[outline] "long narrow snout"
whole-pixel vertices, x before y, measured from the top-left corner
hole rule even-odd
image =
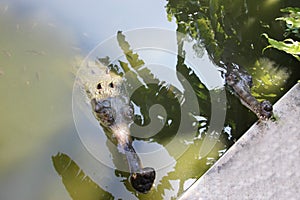
[[[130,182],[134,189],[135,188],[138,192],[143,193],[148,193],[151,189],[153,185],[155,179],[156,173],[153,167],[146,167],[145,168],[141,168],[138,172],[132,173],[130,177]]]
[[[122,125],[124,126],[112,127],[113,134],[115,138],[116,138],[118,142],[118,146],[119,150],[125,154],[128,164],[130,171],[130,177],[129,179],[131,184],[135,190],[141,193],[148,193],[151,189],[153,185],[155,179],[156,173],[153,167],[146,167],[144,168],[140,159],[133,146],[132,147],[132,143],[129,130],[128,125]]]
[[[119,152],[124,154],[126,157],[130,172],[130,182],[134,189],[142,193],[147,193],[152,187],[155,177],[155,170],[149,167],[143,168],[140,158],[133,147],[129,129],[130,124],[133,122],[134,113],[134,109],[127,94],[126,90],[124,90],[122,77],[107,70],[105,75],[99,79],[96,84],[90,84],[86,85],[86,91],[89,98],[94,116],[100,123],[100,124],[104,129],[107,135],[118,147]]]

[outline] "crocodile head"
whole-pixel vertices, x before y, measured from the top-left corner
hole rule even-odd
[[[269,119],[273,114],[273,109],[272,104],[268,101],[264,100],[266,101],[258,102],[258,101],[251,93],[252,81],[252,77],[244,71],[240,69],[236,68],[235,68],[228,70],[228,71],[225,78],[226,82],[226,84],[230,86],[233,90],[233,93],[239,98],[242,103],[243,104],[256,114],[260,119]]]
[[[121,77],[107,70],[103,76],[102,75],[100,80],[90,82],[86,87],[86,92],[91,102],[92,109],[95,117],[106,130],[113,134],[108,136],[117,141],[119,151],[126,155],[131,174],[129,179],[131,184],[136,191],[143,193],[147,193],[152,188],[155,177],[155,170],[150,167],[143,167],[139,157],[132,146],[129,127],[132,122],[133,122],[134,110]]]
[[[264,119],[268,119],[272,117],[273,113],[273,107],[271,103],[269,101],[265,100],[261,102],[260,105],[260,118]]]
[[[123,82],[122,78],[114,73],[107,70],[105,74],[101,78],[101,79],[86,86],[86,91],[91,101],[91,105],[95,116],[102,126],[106,128],[111,128],[116,125],[125,124],[129,125],[132,123],[133,119],[134,112],[133,107],[127,94]]]

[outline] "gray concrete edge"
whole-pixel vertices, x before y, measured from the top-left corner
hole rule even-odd
[[[255,123],[216,163],[202,176],[179,198],[180,200],[189,199],[300,199],[300,130],[300,83],[297,83],[294,87],[287,92],[274,106],[274,112],[275,116],[279,120],[260,123]]]

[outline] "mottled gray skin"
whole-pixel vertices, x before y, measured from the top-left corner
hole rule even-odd
[[[269,119],[273,114],[273,109],[272,105],[269,101],[263,100],[265,101],[260,102],[254,97],[252,95],[250,89],[251,91],[252,83],[252,77],[249,75],[240,71],[239,69],[233,69],[227,72],[225,79],[226,80],[226,84],[230,86],[234,91],[234,92],[239,98],[243,105],[244,105],[257,115],[259,119],[264,119],[262,120]]]
[[[109,137],[117,143],[120,152],[126,155],[131,175],[130,178],[131,185],[139,192],[146,193],[151,189],[155,178],[155,170],[149,167],[143,168],[142,164],[139,157],[133,147],[129,129],[130,125],[133,121],[134,112],[133,107],[127,94],[121,77],[107,70],[100,78],[99,81],[85,85],[86,92],[90,100],[95,118],[100,122],[101,126],[111,133]]]

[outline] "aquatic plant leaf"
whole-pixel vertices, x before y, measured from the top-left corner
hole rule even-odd
[[[284,21],[286,22],[288,27],[291,28],[299,28],[300,26],[300,19],[298,19],[291,17],[280,17],[275,19],[279,21]]]
[[[294,7],[289,7],[279,10],[282,12],[289,13],[287,16],[276,18],[276,20],[285,21],[286,25],[286,31],[284,35],[286,37],[291,34],[293,34],[297,37],[300,38],[300,8]]]
[[[276,97],[277,95],[278,94],[271,93],[270,94],[266,94],[263,96],[268,97]]]
[[[300,16],[300,8],[296,7],[289,7],[285,8],[279,10],[282,12],[286,12],[299,14]]]
[[[265,37],[266,37],[270,45],[269,45],[262,50],[264,52],[266,49],[271,48],[275,48],[279,50],[284,51],[292,55],[299,61],[300,61],[300,45],[298,41],[293,41],[295,40],[288,38],[290,39],[286,39],[283,41],[278,41],[269,37],[266,33],[265,33],[261,35],[263,35]]]

